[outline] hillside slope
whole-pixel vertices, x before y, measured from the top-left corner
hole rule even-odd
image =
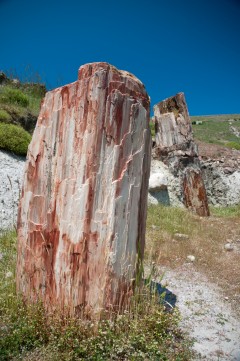
[[[226,115],[202,116],[193,116],[191,117],[193,129],[194,137],[196,140],[207,143],[220,145],[226,147],[234,149],[240,149],[240,114],[228,114]]]
[[[28,145],[31,139],[31,135],[35,127],[40,108],[41,101],[46,91],[45,85],[38,83],[22,83],[17,79],[10,79],[2,72],[0,72],[0,149],[11,151],[16,154],[22,155],[26,154]]]

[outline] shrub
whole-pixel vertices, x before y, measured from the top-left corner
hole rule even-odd
[[[10,120],[11,118],[8,112],[2,109],[0,109],[0,121],[1,121],[5,122]]]
[[[26,155],[29,143],[30,143],[31,139],[31,137],[29,133],[19,126],[17,126],[10,124],[0,123],[0,148],[9,151],[11,151],[17,154],[22,155]]]
[[[21,90],[9,87],[10,86],[5,86],[1,92],[1,101],[5,103],[11,104],[15,104],[19,105],[23,107],[27,107],[29,104],[29,100],[28,96],[21,91]]]

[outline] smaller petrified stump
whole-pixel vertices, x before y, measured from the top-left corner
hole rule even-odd
[[[179,177],[182,192],[181,196],[185,206],[198,214],[202,216],[209,216],[209,211],[208,202],[200,165],[197,146],[193,141],[193,137],[191,123],[184,95],[182,92],[161,102],[154,106],[154,111],[156,138],[156,145],[153,151],[153,156],[166,164],[171,172],[175,177]]]

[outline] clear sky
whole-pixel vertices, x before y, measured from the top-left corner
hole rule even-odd
[[[152,106],[158,102],[181,91],[185,93],[189,109],[191,115],[231,113],[240,113],[240,0],[97,0],[41,0],[0,0],[0,70],[14,69],[19,74],[24,73],[24,69],[29,65],[46,81],[49,89],[75,81],[79,66],[86,63],[98,61],[106,61],[121,69],[130,71],[144,83],[151,98]]]

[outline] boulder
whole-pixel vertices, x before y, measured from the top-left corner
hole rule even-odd
[[[159,191],[163,189],[167,189],[168,181],[166,177],[161,173],[152,173],[149,180],[149,190],[150,192],[154,192]]]
[[[147,194],[151,153],[151,139],[149,125],[149,99],[143,84],[133,75],[125,71],[120,71],[107,63],[94,63],[81,66],[77,82],[52,90],[46,94],[28,152],[18,216],[18,241],[17,288],[26,300],[33,301],[40,298],[48,311],[57,308],[79,315],[91,318],[100,317],[102,311],[120,310],[125,304],[131,294],[135,278],[144,253]]]

